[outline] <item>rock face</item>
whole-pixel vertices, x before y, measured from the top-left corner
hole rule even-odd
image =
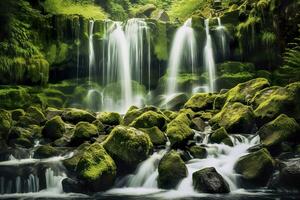
[[[171,189],[176,187],[181,180],[187,176],[187,169],[184,162],[176,151],[172,150],[172,151],[166,154],[161,160],[158,167],[158,174],[159,172],[158,181],[158,185],[160,188],[167,189]]]
[[[83,155],[79,161],[76,170],[79,176],[86,184],[88,190],[93,192],[102,191],[107,189],[113,185],[115,179],[116,173],[116,166],[114,161],[107,153],[101,144],[95,143],[88,148],[88,149],[84,151]]]
[[[261,139],[261,143],[265,146],[272,152],[280,149],[277,147],[283,142],[288,141],[292,141],[298,137],[299,139],[299,135],[298,132],[300,129],[299,125],[293,118],[289,118],[286,114],[282,114],[279,116],[274,120],[266,124],[259,129],[258,134],[259,134]]]
[[[85,141],[89,141],[92,137],[97,137],[98,135],[98,128],[93,124],[91,124],[87,122],[80,122],[76,125],[74,133],[71,139],[71,144],[77,146],[85,142]]]
[[[205,168],[196,172],[193,173],[193,183],[195,190],[199,191],[197,192],[212,193],[229,193],[230,191],[229,185],[228,184],[218,172],[212,167],[208,168]]]
[[[149,137],[146,133],[143,132],[131,127],[121,126],[116,126],[112,131],[103,144],[104,147],[107,151],[114,159],[117,163],[117,165],[125,169],[128,165],[128,168],[133,168],[142,161],[148,157],[151,152],[153,146]]]
[[[147,111],[134,120],[130,125],[131,126],[137,128],[150,128],[156,126],[160,129],[163,130],[164,130],[167,122],[167,117],[162,114],[157,113],[153,111]]]
[[[97,114],[97,119],[101,121],[103,124],[112,125],[112,126],[115,125],[119,125],[121,121],[121,117],[119,113],[111,112],[101,112],[98,116]]]
[[[211,124],[217,124],[220,126],[225,128],[228,132],[233,133],[251,133],[252,130],[254,126],[254,116],[252,108],[248,106],[243,105],[242,103],[237,102],[235,103],[227,103],[220,112],[213,117],[210,121]]]
[[[72,108],[67,110],[62,113],[62,118],[63,120],[71,123],[76,124],[81,121],[89,122],[92,123],[95,119],[96,121],[96,117],[94,116],[90,113],[84,110],[83,110]]]
[[[203,110],[210,109],[214,108],[213,107],[213,104],[216,97],[216,95],[204,93],[198,93],[200,94],[196,94],[189,99],[184,106],[185,108],[189,108],[196,112]]]
[[[49,139],[54,140],[61,138],[65,132],[66,131],[65,124],[61,118],[60,116],[55,116],[57,117],[54,117],[48,121],[46,123],[42,131],[42,133],[44,137]]]
[[[262,185],[266,184],[270,177],[273,171],[274,166],[274,162],[269,152],[265,149],[262,149],[244,156],[239,159],[235,165],[234,169],[237,173],[241,174],[243,179],[251,183],[256,183],[254,184]]]

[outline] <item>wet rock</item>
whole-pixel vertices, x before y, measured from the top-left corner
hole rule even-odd
[[[200,118],[202,117],[197,117],[192,119],[191,128],[195,130],[203,132],[204,131],[206,126],[207,126],[205,122]]]
[[[54,140],[58,139],[62,137],[66,131],[65,124],[61,118],[60,116],[56,116],[54,117],[48,121],[46,123],[42,131],[42,135],[46,138],[51,139],[49,140]]]
[[[221,127],[224,127],[228,132],[233,133],[251,133],[253,129],[255,121],[254,120],[254,116],[252,108],[248,106],[243,105],[242,103],[237,102],[235,103],[227,103],[220,112],[213,117],[209,122],[213,125],[213,124],[217,124]]]
[[[202,159],[207,157],[207,152],[205,148],[205,147],[200,146],[196,145],[193,145],[193,146],[189,148],[189,150],[190,154],[194,157],[192,158]]]
[[[39,147],[35,150],[34,154],[34,158],[40,159],[53,157],[56,156],[57,156],[62,152],[60,151],[56,148],[53,147],[49,145],[43,145]]]
[[[123,120],[122,124],[128,126],[130,124],[137,118],[144,113],[148,111],[160,112],[158,108],[153,106],[148,106],[140,109],[134,106],[132,106],[132,108],[131,106],[125,115],[123,119]]]
[[[7,110],[0,109],[0,139],[6,139],[7,133],[8,132],[12,125],[12,118],[10,112],[6,111]]]
[[[277,90],[281,88],[282,87],[276,86],[271,86],[273,87],[268,87],[262,90],[257,92],[253,98],[251,99],[250,103],[253,107],[255,109],[262,103],[271,97]]]
[[[213,104],[216,97],[216,95],[208,93],[200,93],[196,94],[189,99],[184,106],[184,108],[191,109],[195,112],[201,111],[202,110],[213,109]]]
[[[22,147],[29,148],[33,146],[33,136],[34,136],[33,132],[24,128],[20,127],[12,127],[10,130],[7,138],[8,142],[9,145],[15,147]]]
[[[85,183],[82,183],[76,180],[70,178],[67,178],[63,179],[62,183],[63,191],[66,193],[83,193],[87,192],[85,190],[86,185],[83,184]]]
[[[171,189],[176,187],[181,180],[187,176],[187,169],[184,162],[176,151],[172,150],[163,157],[160,162],[158,168],[158,174],[159,172],[158,181],[158,185],[160,188],[167,189]]]
[[[98,135],[98,128],[93,124],[91,124],[87,122],[80,122],[76,125],[73,136],[71,138],[71,143],[73,146],[77,146],[85,142],[86,141],[90,141],[93,137],[97,137]]]
[[[166,126],[167,122],[168,119],[162,114],[157,113],[153,111],[147,111],[135,119],[129,126],[131,126],[137,128],[151,128],[155,126],[159,128],[160,130],[164,130]]]
[[[151,15],[151,18],[157,20],[159,20],[165,22],[169,22],[170,20],[169,16],[166,11],[160,9],[156,9],[158,10],[153,11]]]
[[[101,112],[101,113],[97,115],[97,119],[101,121],[103,124],[115,126],[115,125],[119,125],[121,121],[121,117],[119,113],[113,112]]]
[[[68,109],[62,113],[62,116],[61,116],[63,120],[71,123],[76,124],[81,121],[88,122],[92,123],[95,119],[96,121],[96,117],[90,113],[84,110],[72,108],[70,109]]]
[[[267,149],[262,149],[257,151],[241,157],[236,163],[234,168],[236,172],[242,175],[243,180],[250,183],[254,183],[258,185],[264,186],[266,184],[270,177],[273,171],[274,167],[274,161]]]
[[[178,93],[180,94],[177,94],[171,97],[172,98],[164,99],[164,100],[160,106],[161,108],[165,108],[171,110],[179,110],[188,100],[188,99],[187,95],[183,93]]]
[[[229,146],[233,146],[232,140],[230,138],[225,128],[221,127],[223,128],[220,128],[213,132],[210,136],[210,140],[212,143],[216,143],[218,144],[222,143],[227,145]]]
[[[63,112],[63,110],[60,110],[56,108],[48,107],[45,111],[45,115],[47,119],[48,120],[49,120],[56,116],[60,116]]]
[[[30,102],[31,97],[28,92],[27,89],[20,87],[16,88],[4,88],[0,89],[0,97],[1,101],[0,102],[0,106],[1,108],[10,109],[23,108],[29,105],[30,105],[31,101]]]
[[[152,150],[152,145],[150,137],[147,134],[132,127],[120,126],[115,127],[107,138],[103,143],[103,145],[106,150],[114,159],[117,163],[117,166],[125,170],[130,170],[142,161],[148,157]]]
[[[286,114],[282,114],[279,116],[274,120],[266,124],[259,129],[258,133],[261,139],[261,143],[273,153],[280,153],[277,151],[281,149],[279,147],[283,142],[290,141],[297,141],[298,136],[298,132],[300,128],[299,124],[292,118],[289,118]]]
[[[151,128],[143,128],[139,130],[141,130],[148,134],[150,138],[153,145],[157,146],[166,144],[167,140],[167,139],[164,133],[156,126],[155,126]]]
[[[205,168],[196,172],[193,173],[193,183],[195,190],[199,191],[197,192],[210,193],[229,193],[230,191],[229,185],[228,184],[223,178],[216,170],[215,168],[211,167],[209,168]]]

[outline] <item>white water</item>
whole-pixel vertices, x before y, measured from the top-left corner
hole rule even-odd
[[[223,60],[227,55],[227,51],[228,51],[226,39],[226,30],[225,26],[222,25],[221,20],[219,17],[217,18],[218,22],[217,31],[221,46],[222,50],[222,54]]]
[[[93,34],[94,28],[94,22],[95,21],[91,20],[89,22],[89,84],[91,84],[93,74],[95,65],[95,59],[94,46],[93,42],[94,32]]]
[[[80,63],[79,65],[80,59],[80,23],[78,20],[78,25],[77,23],[78,29],[76,33],[75,32],[76,36],[76,39],[77,51],[76,55],[77,53],[76,57],[77,55],[76,62],[76,75],[77,85],[79,81],[79,67]]]
[[[216,88],[215,85],[216,73],[214,57],[213,52],[212,41],[209,29],[209,19],[207,19],[205,20],[206,38],[206,44],[204,48],[204,64],[208,72],[210,92],[215,92]]]
[[[188,19],[184,24],[184,25],[179,28],[176,33],[172,43],[171,53],[169,58],[168,69],[167,86],[167,90],[166,92],[168,96],[178,92],[177,89],[176,79],[178,74],[182,70],[182,66],[189,66],[190,68],[189,70],[193,73],[195,72],[196,56],[197,55],[196,50],[196,41],[194,33],[192,26],[192,19]]]
[[[148,76],[147,75],[148,89],[151,83],[151,56],[150,35],[149,28],[147,24],[144,19],[132,18],[127,21],[125,28],[125,32],[128,44],[129,52],[130,64],[132,75],[132,79],[140,83],[140,84],[144,83],[143,78],[143,74],[147,73],[146,72],[144,68],[146,68],[143,66],[147,66]]]

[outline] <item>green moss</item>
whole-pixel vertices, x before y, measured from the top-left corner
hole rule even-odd
[[[12,118],[10,112],[6,111],[7,110],[0,109],[0,139],[5,138],[5,136],[11,127],[12,125]]]
[[[199,93],[197,94],[196,94],[189,99],[184,106],[185,108],[189,108],[196,112],[203,110],[210,109],[211,109],[213,108],[213,104],[216,96],[212,94],[203,93]]]
[[[48,121],[46,123],[42,131],[42,133],[44,137],[49,139],[54,140],[61,138],[66,131],[65,124],[61,118],[60,116],[56,116],[54,117]]]
[[[123,120],[122,124],[128,126],[130,124],[137,118],[144,113],[148,111],[160,112],[158,108],[153,106],[147,106],[143,108],[139,109],[139,108],[132,106],[134,107],[130,107],[130,108],[125,115],[123,119]]]
[[[20,117],[25,115],[25,111],[22,109],[16,109],[11,111],[10,111],[12,118],[14,121],[18,121]]]
[[[71,123],[76,124],[81,121],[89,122],[92,123],[95,119],[96,121],[96,117],[90,113],[84,110],[74,108],[70,108],[63,112],[62,117],[63,120]]]
[[[2,88],[4,89],[0,89],[0,99],[1,99],[0,103],[0,107],[3,108],[12,109],[19,108],[23,108],[29,105],[30,103],[31,98],[27,90],[28,89],[22,88]]]
[[[34,153],[34,158],[40,159],[44,158],[48,158],[56,156],[58,156],[60,153],[57,149],[49,145],[45,145],[38,147]]]
[[[213,117],[209,122],[212,124],[217,124],[222,127],[223,127],[231,133],[251,133],[253,126],[254,120],[254,116],[252,108],[248,106],[246,106],[241,103],[235,102],[237,103],[227,103],[220,112]]]
[[[229,73],[225,73],[220,76],[216,79],[216,82],[220,90],[221,89],[229,89],[237,85],[237,84],[245,82],[250,80],[254,78],[255,76],[255,74],[254,73],[244,72],[240,72],[238,73],[231,74]]]
[[[157,22],[156,27],[157,30],[154,43],[155,44],[154,48],[154,52],[156,56],[159,60],[167,60],[169,56],[168,53],[168,40],[166,39],[167,37],[167,24],[166,24],[162,22]]]
[[[125,166],[134,167],[139,163],[147,158],[150,153],[152,149],[152,145],[150,137],[145,133],[134,128],[123,126],[116,126],[112,131],[103,144],[104,147],[111,156],[116,160],[121,163],[125,164]]]
[[[157,113],[153,111],[147,111],[140,116],[135,119],[129,126],[131,126],[137,128],[150,128],[156,126],[160,129],[163,130],[164,130],[167,123],[167,118],[162,114]]]
[[[213,143],[219,143],[217,144],[223,143],[229,146],[233,146],[233,144],[225,128],[222,127],[218,129],[210,135],[210,141]]]
[[[273,87],[268,87],[262,90],[258,91],[255,95],[251,100],[250,103],[254,109],[256,108],[262,103],[271,97],[280,87],[278,86],[271,86]]]
[[[206,158],[207,154],[207,152],[205,148],[200,146],[195,145],[189,148],[189,150],[190,154],[194,157],[193,158],[201,159]]]
[[[80,122],[76,125],[74,133],[71,139],[71,143],[74,145],[79,145],[89,140],[93,137],[99,136],[98,135],[98,128],[93,124],[91,124],[87,122]]]
[[[158,168],[158,174],[159,172],[158,179],[158,185],[160,188],[167,189],[175,188],[180,181],[187,176],[187,169],[184,162],[183,161],[180,156],[176,151],[172,150],[163,157],[160,162]]]
[[[143,128],[139,130],[141,130],[149,135],[150,138],[153,145],[162,145],[166,144],[167,140],[167,139],[164,133],[156,126],[149,128]]]
[[[101,113],[97,115],[97,119],[101,121],[103,124],[112,125],[119,125],[121,121],[121,117],[119,113],[113,112],[101,112]]]
[[[274,166],[274,162],[269,152],[265,149],[261,149],[261,150],[249,154],[240,158],[235,165],[234,169],[235,169],[237,173],[241,174],[244,179],[251,182],[254,182],[260,185],[264,185],[267,182],[273,171]]]
[[[69,171],[74,172],[76,171],[77,165],[79,161],[82,157],[85,150],[87,150],[90,146],[91,145],[87,142],[86,142],[82,144],[74,150],[74,155],[70,158],[63,160],[63,164]]]
[[[261,39],[262,43],[267,47],[272,47],[275,43],[276,45],[277,38],[275,33],[271,32],[264,31],[262,34]]]

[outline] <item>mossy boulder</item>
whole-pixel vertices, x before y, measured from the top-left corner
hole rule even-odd
[[[68,109],[62,113],[62,116],[61,116],[63,120],[71,123],[76,124],[79,122],[83,121],[92,123],[95,119],[96,121],[96,117],[90,113],[84,110],[73,108],[69,109]]]
[[[61,118],[60,116],[57,116],[47,121],[42,131],[42,135],[46,138],[51,139],[49,140],[54,140],[58,139],[62,137],[66,131],[65,124]]]
[[[8,111],[1,109],[0,110],[0,138],[5,138],[5,134],[6,136],[8,132],[12,125],[12,120],[11,113]]]
[[[131,126],[137,128],[150,128],[156,126],[160,129],[163,130],[164,130],[168,119],[162,114],[152,111],[147,111],[135,119],[129,126]]]
[[[87,150],[90,146],[91,144],[89,142],[85,142],[79,146],[74,150],[74,155],[70,158],[63,160],[63,164],[66,168],[68,171],[68,173],[72,174],[76,172],[77,165],[79,161],[82,157],[85,150]]]
[[[12,118],[14,121],[18,121],[20,118],[20,117],[25,115],[25,111],[22,109],[16,109],[11,111],[10,110]]]
[[[205,149],[206,148],[201,146],[195,145],[193,146],[188,149],[190,153],[193,157],[194,158],[201,159],[206,158],[207,154],[207,150]]]
[[[18,123],[20,125],[24,127],[26,127],[30,125],[43,125],[46,121],[45,115],[43,114],[42,109],[36,106],[30,106],[30,107],[26,109],[26,113],[25,115],[20,117]]]
[[[171,146],[179,146],[184,145],[186,141],[193,138],[194,134],[193,130],[190,128],[191,122],[187,114],[183,113],[181,113],[173,120],[168,124],[167,128],[166,133],[171,143]]]
[[[235,87],[237,84],[245,82],[250,80],[256,77],[255,76],[255,75],[256,74],[245,71],[244,72],[234,73],[224,73],[217,77],[216,82],[215,80],[217,87],[218,85],[218,89],[229,89]]]
[[[279,88],[275,91],[273,91],[271,95],[266,99],[260,103],[258,107],[254,110],[255,115],[258,121],[263,123],[268,122],[274,119],[282,113],[294,118],[298,121],[300,120],[300,108],[299,104],[300,100],[300,82],[296,82],[289,85],[283,88]]]
[[[234,167],[235,171],[240,174],[241,174],[243,179],[248,182],[253,183],[260,185],[262,185],[266,184],[270,177],[273,171],[274,167],[274,161],[267,149],[262,149],[257,151],[241,157],[237,162]]]
[[[29,148],[33,147],[34,132],[31,130],[30,129],[28,130],[24,128],[20,127],[15,127],[14,125],[9,131],[7,138],[8,144],[13,147],[20,147]]]
[[[134,106],[132,106],[132,108],[131,106],[125,115],[123,119],[123,120],[122,124],[128,126],[130,124],[137,118],[144,113],[148,111],[160,112],[158,111],[160,110],[156,107],[152,106],[147,106],[143,108],[140,109]]]
[[[208,125],[203,121],[201,117],[196,117],[192,119],[191,128],[198,131],[204,131],[206,126]]]
[[[112,186],[116,177],[116,165],[114,161],[105,150],[102,145],[98,143],[93,143],[89,148],[84,151],[82,156],[77,165],[76,171],[78,174],[79,178],[85,182],[89,191],[94,192],[106,190]]]
[[[271,151],[273,152],[279,149],[278,147],[282,142],[291,141],[295,141],[295,139],[300,138],[300,136],[298,132],[300,128],[299,124],[292,118],[291,118],[284,114],[282,114],[279,116],[274,120],[266,124],[259,129],[258,133],[260,137],[261,141],[262,144]]]
[[[218,129],[211,134],[209,138],[212,143],[216,143],[220,144],[221,143],[225,144],[229,146],[233,146],[232,140],[230,138],[225,128],[223,127],[222,127]]]
[[[121,117],[119,113],[113,112],[101,112],[101,113],[97,115],[97,119],[99,120],[104,124],[115,126],[113,125],[119,125],[121,121]]]
[[[212,109],[213,109],[213,104],[216,96],[214,94],[206,93],[200,93],[196,94],[189,99],[184,106],[184,108],[191,109],[196,112],[203,110]]]
[[[149,128],[143,128],[139,130],[141,130],[149,135],[149,136],[151,140],[152,144],[158,146],[158,145],[162,145],[166,144],[167,140],[167,139],[164,133],[156,126]]]
[[[192,176],[194,189],[202,193],[229,193],[230,191],[229,185],[228,184],[223,178],[216,170],[215,168],[211,167],[207,168],[205,168],[198,171],[194,172]]]
[[[187,177],[187,169],[183,160],[181,159],[180,154],[173,150],[171,151],[165,155],[164,155],[159,164],[158,169],[158,186],[159,188],[168,189],[176,188],[178,184],[183,178]]]
[[[211,123],[209,124],[217,124],[221,127],[223,127],[230,133],[251,133],[253,129],[255,121],[254,120],[254,116],[252,108],[248,106],[243,105],[242,103],[237,102],[235,103],[227,103],[220,112],[213,117],[209,122]]]
[[[104,147],[107,151],[114,159],[120,167],[126,168],[127,165],[131,169],[148,157],[152,150],[152,145],[150,137],[147,134],[132,127],[120,126],[116,126],[112,131],[103,144]]]
[[[3,108],[9,109],[24,108],[29,105],[30,105],[31,101],[31,97],[27,90],[27,89],[19,87],[20,88],[4,88],[0,89],[0,99],[1,99],[0,103],[0,107]]]
[[[189,98],[188,97],[185,93],[178,93],[171,96],[172,97],[164,96],[162,102],[159,107],[171,110],[178,110],[183,107],[183,105],[187,102]]]
[[[61,152],[57,149],[49,145],[43,145],[39,147],[35,150],[34,155],[33,157],[39,159],[48,158],[56,156],[58,156]]]
[[[150,17],[152,12],[155,10],[156,10],[156,6],[153,4],[147,4],[142,6],[135,12],[135,16],[138,17]]]
[[[97,137],[98,135],[98,128],[93,124],[91,124],[87,122],[80,122],[76,125],[73,136],[71,138],[71,144],[75,146],[77,146],[85,142],[86,141],[90,141],[93,137]]]
[[[251,104],[254,109],[255,109],[262,103],[268,99],[279,89],[281,88],[278,86],[271,86],[273,87],[268,87],[262,90],[257,92],[254,97],[253,97],[249,103]]]

